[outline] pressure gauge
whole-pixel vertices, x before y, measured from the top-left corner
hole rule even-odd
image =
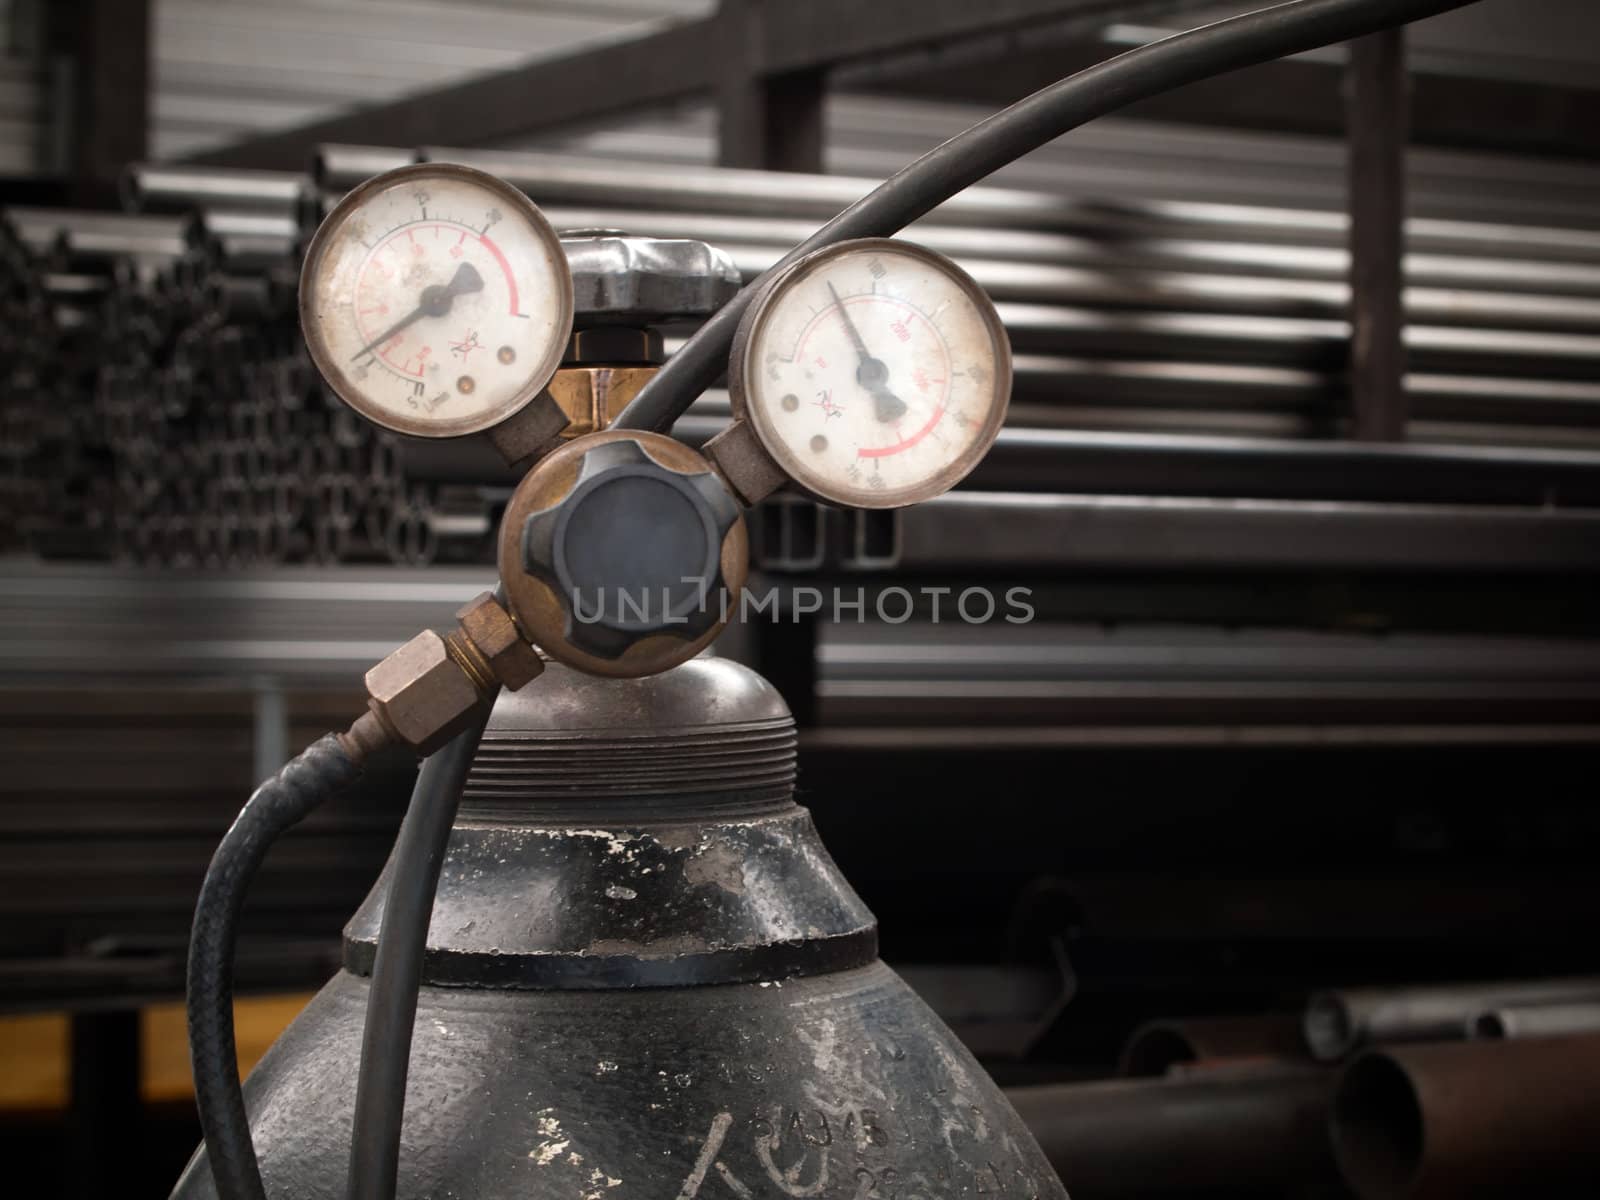
[[[372,178],[345,196],[320,227],[309,246],[300,281],[300,312],[303,331],[315,364],[341,399],[375,423],[399,432],[423,437],[451,437],[487,430],[517,413],[543,390],[561,362],[573,321],[573,282],[556,233],[540,211],[521,192],[485,173],[452,163],[425,163],[400,168]]]
[[[742,322],[733,348],[729,379],[736,418],[747,421],[766,453],[789,479],[819,499],[853,507],[890,509],[942,494],[970,472],[992,444],[1005,418],[1012,377],[1009,341],[993,305],[976,283],[951,260],[913,244],[891,239],[865,239],[832,245],[800,260],[765,286]]]

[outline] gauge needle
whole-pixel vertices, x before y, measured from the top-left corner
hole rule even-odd
[[[907,404],[885,386],[888,378],[888,368],[882,361],[871,355],[836,289],[830,280],[827,285],[860,360],[856,374],[858,382],[872,394],[877,420],[885,423],[896,420],[907,411]]]
[[[484,282],[478,271],[470,263],[462,263],[447,284],[435,284],[424,288],[414,309],[370,341],[351,357],[353,361],[367,355],[377,347],[422,318],[447,315],[456,296],[477,292],[483,288]]]

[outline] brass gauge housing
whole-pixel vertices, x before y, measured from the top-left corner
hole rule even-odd
[[[559,366],[572,328],[574,304],[571,274],[556,232],[536,206],[517,189],[477,169],[450,163],[423,163],[391,170],[358,186],[340,201],[312,238],[302,270],[299,297],[301,326],[314,363],[335,392],[356,411],[385,428],[418,437],[456,437],[491,429],[513,417],[541,394]]]
[[[943,255],[896,239],[863,239],[835,244],[801,259],[766,284],[740,324],[730,359],[729,384],[736,421],[745,421],[776,469],[804,491],[823,501],[857,508],[896,508],[943,494],[968,474],[991,447],[1005,419],[1012,379],[1010,343],[990,299],[965,271]],[[760,475],[733,467],[730,477]],[[725,454],[718,465],[733,465]]]

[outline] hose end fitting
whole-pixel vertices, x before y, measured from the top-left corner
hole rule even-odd
[[[425,758],[467,726],[502,686],[515,691],[541,674],[545,666],[534,647],[526,641],[507,610],[487,591],[457,612],[458,628],[443,636],[429,629],[421,632],[366,673],[370,711],[387,740],[404,743]],[[362,745],[374,736],[371,726],[358,721],[347,736]]]

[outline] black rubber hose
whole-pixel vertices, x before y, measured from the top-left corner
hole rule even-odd
[[[1368,34],[1461,7],[1476,0],[1297,0],[1218,22],[1123,53],[1040,90],[952,138],[908,165],[859,201],[849,206],[765,273],[763,279],[816,249],[854,238],[889,236],[1007,163],[1082,124],[1134,102],[1218,74]],[[743,289],[683,345],[618,416],[613,427],[664,431],[723,373],[736,329],[756,290],[759,279]]]
[[[491,708],[486,703],[483,718],[424,761],[396,841],[369,990],[356,1097],[348,1181],[349,1200],[390,1200],[396,1192],[399,1152],[412,1037],[428,931],[442,863],[462,790]]]
[[[233,1019],[233,968],[239,915],[249,886],[274,840],[320,805],[351,786],[361,776],[361,768],[332,733],[323,737],[256,789],[215,851],[200,891],[190,941],[187,977],[187,1011],[192,1071],[207,1157],[218,1194],[224,1200],[266,1200],[251,1136],[239,1078]]]

